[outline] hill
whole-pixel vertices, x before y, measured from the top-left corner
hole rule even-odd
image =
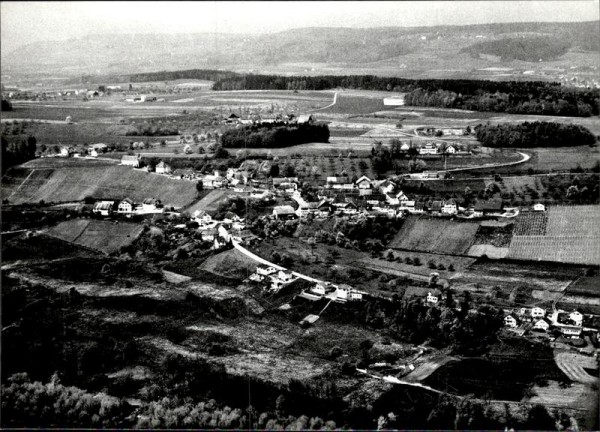
[[[398,75],[409,76],[429,69],[448,72],[468,66],[477,69],[499,64],[493,59],[473,59],[468,52],[512,52],[506,59],[518,59],[512,39],[526,35],[532,46],[541,49],[543,40],[552,40],[550,46],[561,45],[555,56],[573,52],[577,54],[565,59],[582,65],[597,64],[597,22],[579,23],[521,23],[459,26],[354,28],[300,28],[272,34],[160,34],[91,35],[65,41],[48,41],[29,44],[11,52],[2,53],[2,72],[68,77],[79,77],[83,74],[124,74],[163,70],[177,70],[193,68],[228,69],[236,71],[277,72],[285,70],[292,73],[311,71],[322,73],[326,70],[362,69],[389,75],[392,70]],[[528,56],[538,62],[537,52]]]
[[[9,171],[2,177],[2,199],[8,199],[11,204],[37,203],[43,200],[47,203],[81,201],[90,196],[97,199],[120,199],[128,197],[138,202],[150,197],[159,199],[168,207],[182,207],[194,202],[197,194],[194,182],[172,179],[162,175],[153,174],[110,163],[95,163],[91,161],[74,162],[44,159],[36,159]]]

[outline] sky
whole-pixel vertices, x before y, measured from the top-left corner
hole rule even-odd
[[[587,21],[600,19],[600,2],[596,0],[573,0],[563,1],[546,0],[542,1],[336,1],[232,2],[223,1],[181,2],[0,2],[0,41],[2,50],[11,51],[19,46],[38,41],[62,40],[82,37],[89,34],[132,33],[268,33],[303,27],[348,27],[419,26],[477,24],[501,22],[552,21]]]

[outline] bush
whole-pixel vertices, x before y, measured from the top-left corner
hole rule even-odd
[[[418,266],[422,265],[421,261],[419,257],[415,257],[413,260],[413,264],[416,266]]]

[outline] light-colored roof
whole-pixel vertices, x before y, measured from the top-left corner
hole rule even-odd
[[[292,206],[286,205],[282,205],[284,206],[278,206],[274,207],[274,212],[279,215],[291,214],[295,214],[295,212]]]

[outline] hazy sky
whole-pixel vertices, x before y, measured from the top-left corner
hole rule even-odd
[[[477,24],[495,22],[552,21],[583,21],[600,19],[600,4],[597,0],[547,1],[426,1],[344,2],[227,2],[223,1],[205,2],[0,2],[1,50],[11,50],[20,45],[41,40],[62,40],[92,34],[115,33],[189,33],[212,32],[237,33],[265,33],[301,27],[325,27],[426,26],[445,24]]]

